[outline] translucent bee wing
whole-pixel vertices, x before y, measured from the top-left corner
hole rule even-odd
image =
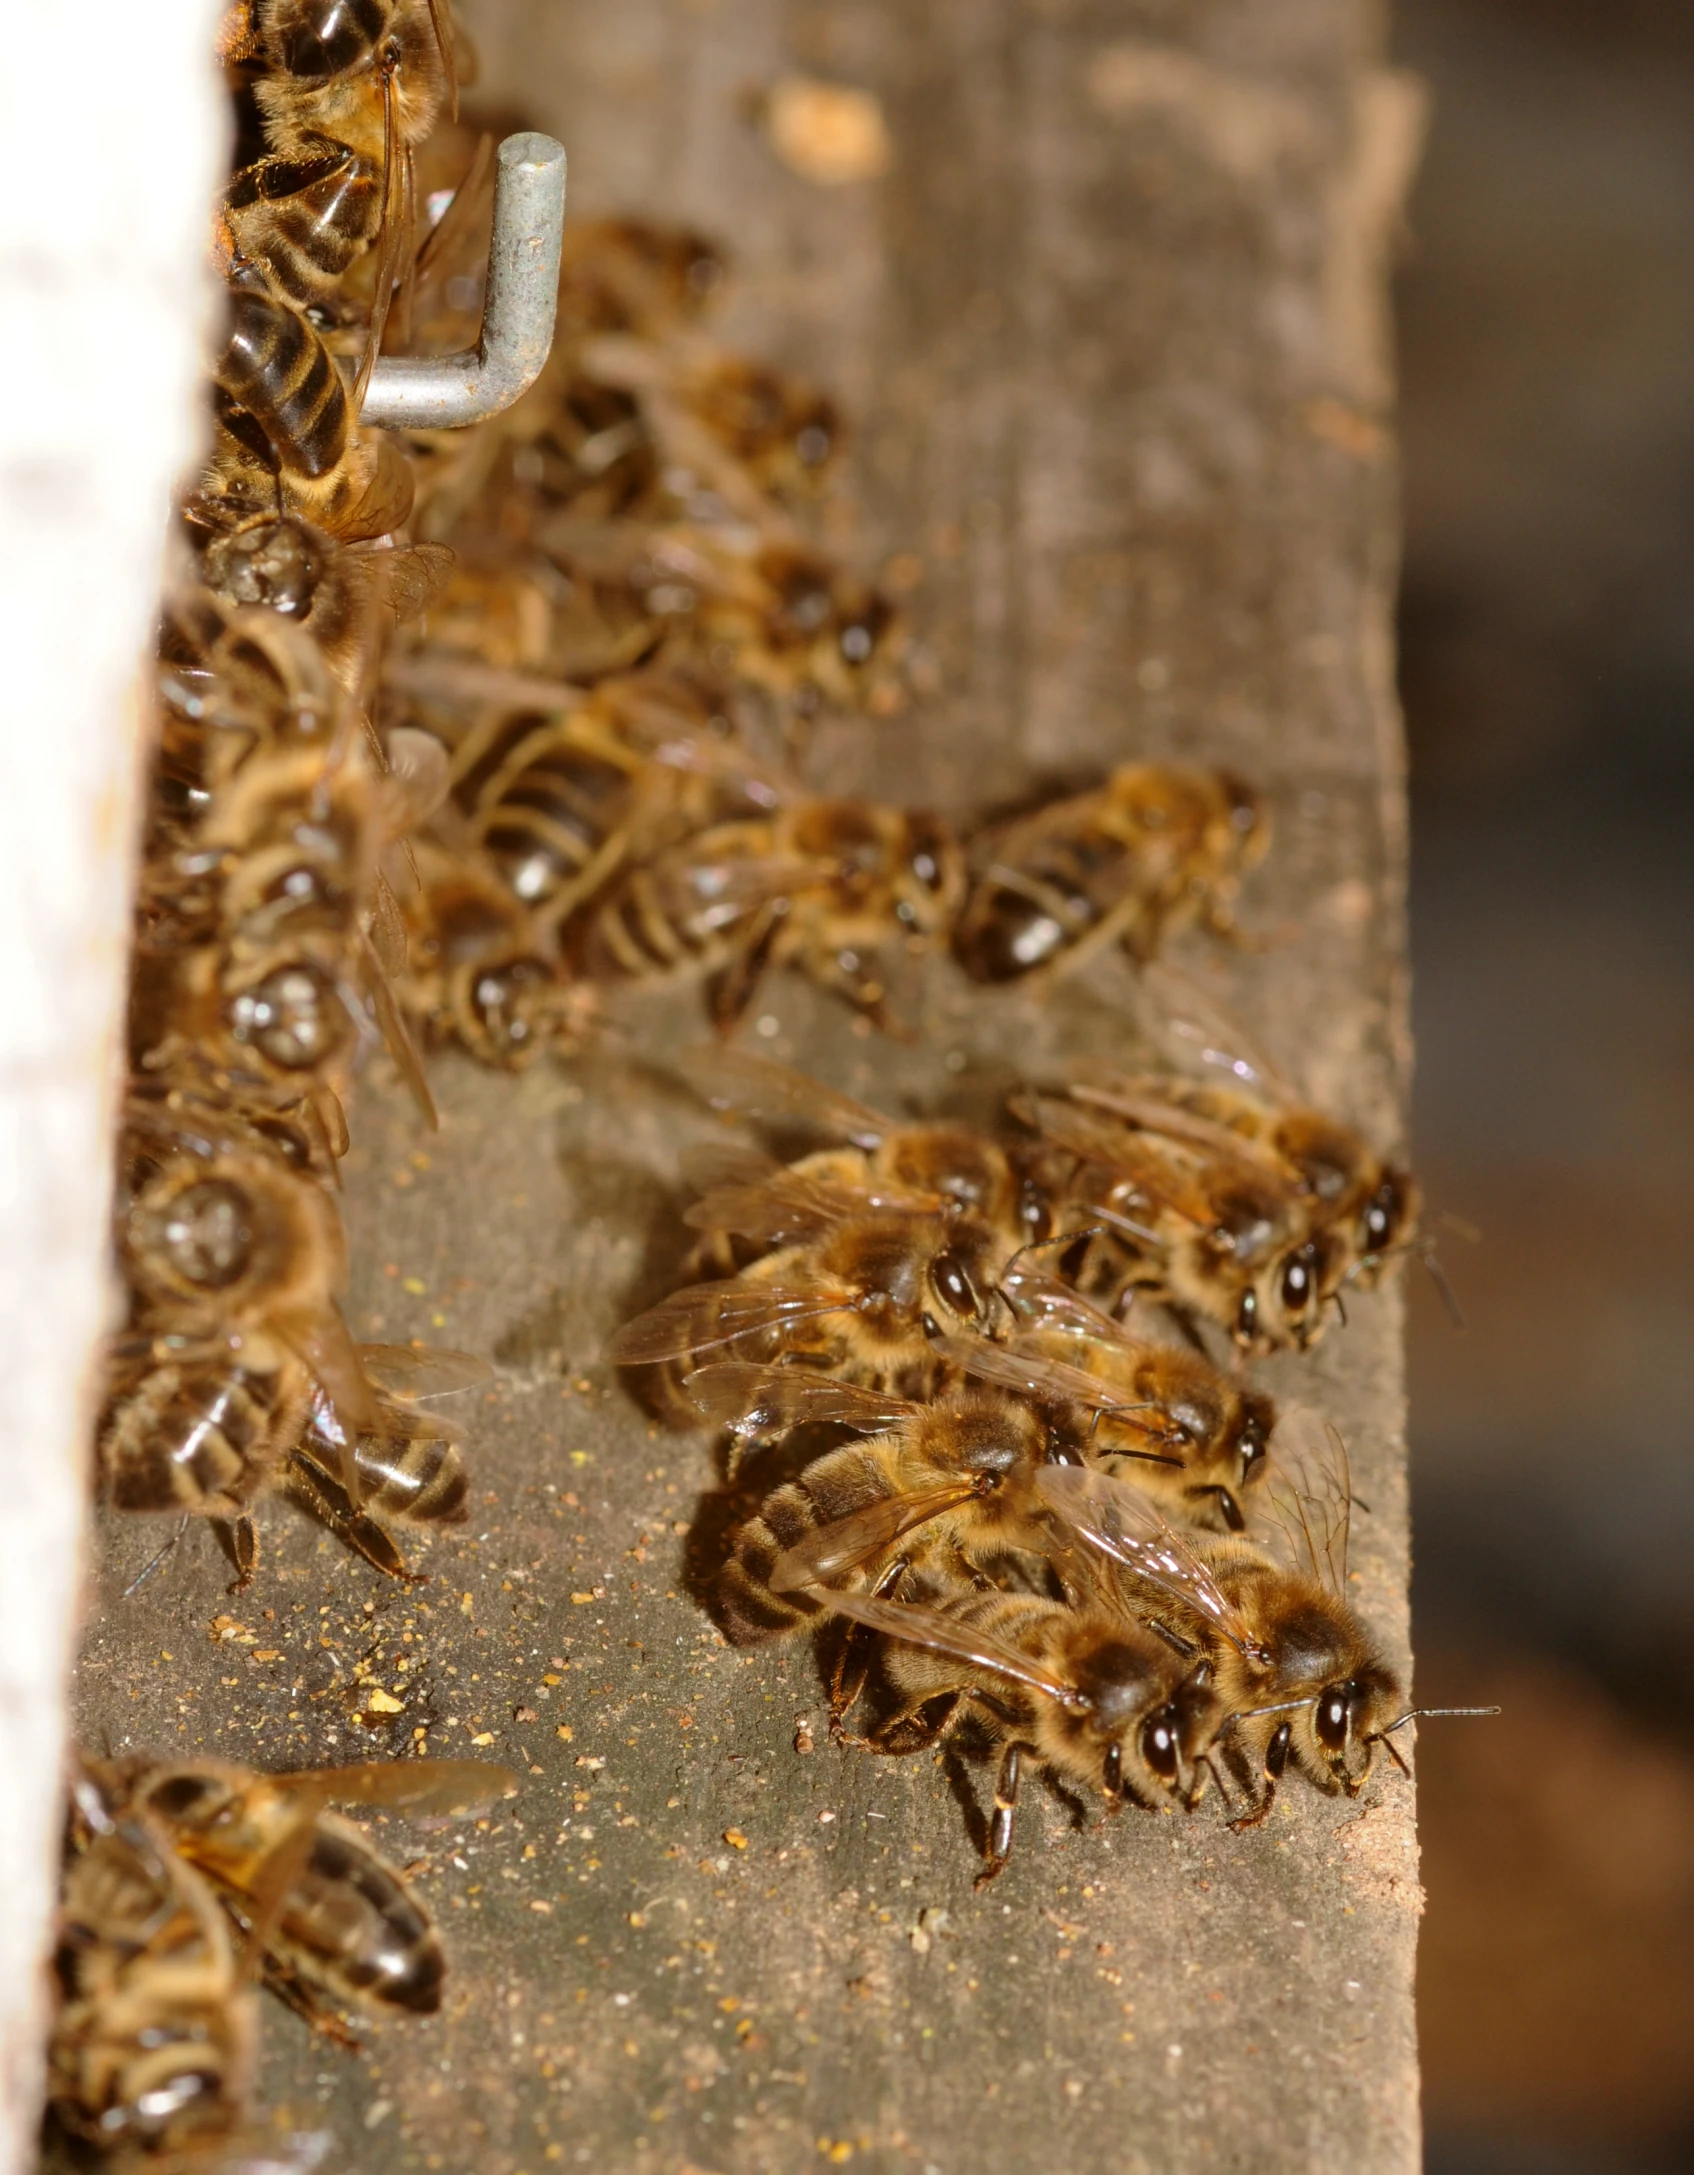
[[[362,408],[370,377],[381,349],[394,287],[402,269],[410,238],[405,202],[406,173],[410,155],[400,144],[397,125],[398,83],[394,71],[385,72],[382,79],[383,113],[383,211],[376,247],[372,307],[367,339],[351,391],[351,409],[356,416]]]
[[[859,1189],[790,1168],[752,1185],[723,1187],[707,1194],[684,1212],[684,1221],[696,1228],[730,1232],[771,1246],[818,1235],[856,1216],[872,1213],[935,1215],[943,1205],[937,1197],[887,1187]]]
[[[1014,1107],[1044,1137],[1101,1170],[1100,1189],[1127,1187],[1153,1210],[1165,1210],[1199,1226],[1212,1221],[1205,1193],[1168,1153],[1161,1153],[1156,1138],[1101,1121],[1072,1101],[1039,1095],[1018,1099]],[[1105,1220],[1127,1223],[1123,1208],[1092,1201],[1078,1210],[1080,1215],[1098,1214]]]
[[[405,973],[409,962],[407,930],[394,891],[379,870],[375,875],[368,927],[369,942],[376,959],[384,974],[392,978]]]
[[[985,1338],[949,1335],[933,1340],[931,1348],[975,1378],[1047,1404],[1077,1403],[1101,1413],[1142,1411],[1146,1405],[1118,1395],[1111,1386],[1078,1367],[1020,1346],[1016,1341],[1002,1345]]]
[[[1120,1341],[1121,1324],[1048,1272],[1016,1257],[999,1278],[999,1289],[1019,1319],[1035,1327],[1091,1341]]]
[[[1272,1102],[1289,1103],[1299,1100],[1285,1073],[1246,1027],[1188,975],[1164,962],[1152,962],[1141,968],[1138,978],[1141,1018],[1151,1035],[1169,1051],[1185,1071],[1197,1064],[1227,1074],[1233,1081]]]
[[[844,1287],[784,1286],[725,1279],[684,1288],[617,1331],[606,1346],[606,1357],[617,1365],[637,1365],[682,1358],[735,1343],[743,1337],[780,1330],[800,1322],[857,1310],[861,1296]]]
[[[433,38],[442,63],[446,85],[446,103],[449,120],[456,121],[458,117],[459,95],[456,57],[452,30],[444,0],[427,0]]]
[[[448,794],[450,779],[450,759],[444,743],[431,733],[415,727],[398,726],[388,733],[385,751],[391,803],[390,836],[400,836],[423,825],[438,811]]]
[[[370,935],[363,938],[364,970],[363,981],[384,1043],[429,1130],[439,1130],[439,1116],[413,1038],[396,1001],[389,975]],[[399,937],[404,942],[403,925]]]
[[[681,1388],[705,1418],[744,1436],[763,1435],[806,1424],[840,1424],[863,1434],[878,1434],[903,1423],[924,1409],[918,1404],[800,1368],[731,1361],[711,1364],[686,1376]]]
[[[374,1425],[378,1406],[373,1388],[360,1363],[358,1352],[339,1310],[331,1308],[325,1312],[280,1318],[269,1325],[276,1337],[304,1363],[325,1394],[344,1426],[355,1431]]]
[[[934,1488],[889,1496],[812,1533],[780,1554],[771,1571],[768,1582],[773,1593],[785,1593],[829,1584],[831,1580],[885,1554],[905,1534],[974,1496],[975,1483],[961,1481]]]
[[[688,1051],[684,1065],[689,1083],[711,1106],[768,1124],[798,1123],[870,1151],[896,1130],[894,1122],[861,1102],[778,1062],[729,1045]]]
[[[1265,1501],[1271,1519],[1294,1567],[1318,1581],[1345,1603],[1353,1494],[1346,1445],[1336,1428],[1310,1409],[1296,1407],[1284,1412],[1273,1432],[1265,1478]]]
[[[1221,1123],[1189,1111],[1146,1092],[1144,1085],[1103,1077],[1096,1080],[1076,1080],[1069,1090],[1075,1100],[1105,1110],[1138,1128],[1198,1146],[1210,1156],[1262,1165],[1278,1173],[1284,1169],[1281,1159],[1270,1150]]]
[[[1080,1703],[1076,1688],[1042,1668],[1009,1644],[961,1623],[939,1609],[828,1590],[816,1596],[830,1608],[891,1637],[943,1654],[969,1667],[980,1668],[1019,1683],[1072,1707]]]
[[[520,1786],[518,1775],[497,1763],[473,1760],[417,1759],[298,1771],[274,1777],[276,1786],[328,1804],[359,1804],[420,1813],[443,1813],[474,1808],[516,1794]]]
[[[680,1158],[680,1173],[685,1183],[704,1196],[729,1188],[750,1188],[767,1183],[780,1175],[786,1167],[760,1150],[729,1141],[707,1141],[686,1147]]]
[[[1087,1468],[1050,1466],[1039,1469],[1034,1477],[1037,1490],[1062,1523],[1155,1588],[1197,1614],[1250,1660],[1263,1661],[1266,1651],[1245,1616],[1229,1600],[1200,1556],[1175,1532],[1150,1500],[1131,1484]]]
[[[402,1403],[423,1402],[484,1386],[493,1379],[493,1367],[481,1356],[450,1348],[419,1348],[368,1342],[357,1347],[357,1355],[367,1377],[385,1396]]]

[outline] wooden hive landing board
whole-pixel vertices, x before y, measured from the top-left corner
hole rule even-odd
[[[443,2018],[380,2033],[360,2066],[269,2015],[267,2093],[299,2122],[331,2126],[366,2175],[426,2169],[879,2170],[1412,2171],[1418,2159],[1412,1976],[1418,1892],[1411,1789],[1387,1771],[1353,1804],[1290,1787],[1266,1830],[1234,1838],[1215,1815],[1074,1824],[1055,1796],[1028,1788],[1015,1863],[984,1896],[949,1770],[832,1750],[808,1652],[729,1652],[688,1594],[689,1533],[714,1482],[704,1438],[654,1434],[595,1357],[613,1324],[659,1287],[678,1247],[676,1157],[712,1123],[664,1073],[701,1031],[686,995],[626,1007],[622,1035],[591,1058],[513,1081],[442,1063],[443,1133],[430,1142],[380,1077],[360,1092],[348,1194],[358,1334],[429,1338],[496,1354],[500,1372],[476,1430],[474,1522],[422,1555],[428,1586],[392,1590],[279,1510],[267,1514],[260,1585],[231,1602],[203,1535],[121,1601],[155,1534],[106,1523],[100,1604],[77,1690],[84,1735],[296,1766],[426,1743],[510,1761],[525,1790],[489,1824],[400,1839],[453,1944]],[[1415,131],[1415,100],[1377,69],[1375,12],[1357,0],[1128,5],[1086,0],[621,1],[617,8],[502,0],[472,17],[492,89],[521,99],[569,145],[573,213],[631,205],[730,237],[739,271],[728,333],[829,383],[854,416],[866,559],[904,552],[941,693],[891,725],[826,729],[813,752],[819,782],[962,810],[1010,793],[1042,771],[1099,769],[1139,752],[1225,760],[1269,789],[1279,838],[1251,900],[1263,955],[1183,953],[1319,1096],[1391,1142],[1405,1094],[1401,758],[1389,667],[1396,500],[1382,329],[1384,250]],[[754,1042],[890,1108],[983,1108],[996,1084],[1069,1052],[1131,1049],[1118,985],[1078,981],[1044,1003],[982,996],[938,968],[910,1045],[868,1041],[792,982],[771,988]],[[1361,1299],[1312,1362],[1264,1369],[1270,1387],[1322,1403],[1353,1446],[1360,1494],[1354,1593],[1395,1657],[1407,1659],[1400,1292]],[[887,181],[826,191],[783,171],[743,116],[748,93],[797,68],[866,87],[882,100],[898,159]],[[354,1718],[378,1682],[403,1710],[375,1736]]]

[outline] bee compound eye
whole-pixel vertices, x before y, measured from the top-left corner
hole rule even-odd
[[[1256,1336],[1258,1329],[1258,1301],[1256,1292],[1250,1288],[1242,1293],[1237,1315],[1236,1334],[1240,1339],[1249,1340]]]
[[[1120,1744],[1114,1740],[1106,1749],[1103,1761],[1102,1779],[1105,1791],[1112,1796],[1119,1796],[1122,1788],[1122,1749]]]
[[[957,1254],[949,1250],[937,1255],[931,1267],[931,1281],[936,1293],[955,1316],[969,1320],[978,1319],[983,1310],[980,1296],[968,1269]]]
[[[1339,1753],[1345,1748],[1351,1719],[1354,1686],[1349,1685],[1331,1686],[1321,1694],[1317,1702],[1315,1726],[1319,1741],[1327,1753]]]
[[[176,1271],[186,1282],[208,1290],[221,1290],[236,1282],[246,1270],[252,1254],[251,1206],[243,1189],[226,1180],[204,1180],[179,1191],[164,1210],[158,1226],[159,1244]]]
[[[1141,1755],[1150,1771],[1162,1781],[1175,1781],[1179,1764],[1179,1748],[1176,1730],[1168,1710],[1162,1709],[1143,1724],[1141,1735]]]
[[[1307,1309],[1315,1292],[1316,1281],[1311,1250],[1303,1247],[1285,1262],[1280,1279],[1280,1298],[1285,1309],[1292,1315],[1299,1315]]]
[[[1250,1415],[1240,1431],[1237,1445],[1240,1462],[1241,1477],[1244,1481],[1255,1472],[1266,1456],[1267,1446],[1264,1425],[1258,1415]]]

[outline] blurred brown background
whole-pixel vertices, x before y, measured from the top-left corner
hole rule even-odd
[[[1503,1701],[1499,1722],[1427,1724],[1419,1743],[1428,1888],[1420,1991],[1431,2175],[1601,2175],[1694,2168],[1694,1136],[1694,61],[1694,8],[1684,0],[1399,0],[1397,51],[1432,83],[1435,115],[1400,292],[1408,530],[1402,637],[1413,768],[1418,1150],[1436,1202],[1476,1222],[1483,1241],[1442,1248],[1470,1324],[1455,1337],[1428,1288],[1414,1300],[1413,1435],[1421,1698]]]

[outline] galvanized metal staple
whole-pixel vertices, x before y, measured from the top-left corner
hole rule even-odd
[[[360,416],[364,424],[390,428],[451,429],[478,423],[511,405],[537,377],[549,354],[554,330],[566,186],[566,156],[563,146],[544,133],[524,132],[507,137],[498,149],[490,255],[481,335],[477,349],[444,356],[379,358],[372,371]]]

